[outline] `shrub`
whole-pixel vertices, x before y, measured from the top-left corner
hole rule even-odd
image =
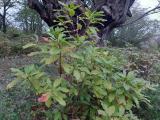
[[[5,34],[8,38],[9,39],[13,39],[21,36],[22,33],[21,30],[19,30],[13,27],[9,27],[11,28],[8,28],[7,32]]]
[[[150,100],[152,104],[152,106],[150,106],[150,107],[143,103],[140,104],[141,107],[138,109],[136,109],[135,113],[144,120],[159,120],[160,116],[160,106],[159,108],[160,102],[160,95],[159,97],[160,91],[160,86],[158,85],[157,84],[156,90],[153,91],[149,90],[145,92],[150,99]]]
[[[67,21],[59,18],[56,18],[60,20],[58,26],[51,28],[49,33],[52,39],[46,44],[39,45],[33,44],[29,44],[23,47],[26,48],[33,46],[41,50],[36,52],[31,52],[30,56],[36,55],[40,55],[43,57],[40,62],[41,62],[42,66],[38,66],[34,65],[27,66],[23,69],[12,69],[12,72],[16,75],[16,80],[12,81],[6,88],[9,89],[19,82],[23,83],[27,83],[35,92],[38,96],[38,102],[44,103],[49,108],[53,108],[52,114],[47,114],[48,119],[61,120],[73,119],[90,120],[127,120],[131,118],[135,119],[134,118],[131,109],[134,106],[139,107],[139,102],[143,101],[147,102],[148,101],[142,93],[142,89],[143,90],[147,88],[145,81],[137,78],[134,72],[125,73],[121,70],[121,66],[117,58],[104,49],[96,47],[93,41],[85,41],[93,34],[97,34],[97,29],[91,26],[94,22],[98,23],[102,20],[104,20],[100,17],[104,15],[100,12],[92,12],[86,9],[85,14],[77,17],[77,25],[74,31],[82,29],[81,21],[88,20],[88,24],[86,27],[86,33],[82,35],[78,34],[67,34],[71,32],[65,30]],[[60,16],[67,19],[74,16],[75,10],[79,7],[72,4],[68,5],[64,5],[64,11],[65,16]],[[49,74],[44,70],[45,66],[51,65],[55,62],[58,73],[57,77]],[[70,19],[68,21],[71,22]]]
[[[9,51],[11,51],[9,55],[22,55],[22,54],[26,55],[37,50],[38,49],[33,48],[25,49],[23,49],[24,43],[18,43],[14,44],[11,44],[10,48],[11,50]]]
[[[2,57],[8,55],[9,55],[9,54],[11,51],[10,43],[8,39],[3,36],[1,36],[0,41],[0,57]]]
[[[36,42],[35,41],[32,37],[32,35],[26,35],[22,34],[16,37],[13,37],[12,35],[12,37],[7,34],[0,33],[1,34],[0,41],[0,57],[11,56],[16,55],[27,54],[31,52],[36,51],[36,49],[35,48],[23,49],[23,46],[28,43],[32,42]]]

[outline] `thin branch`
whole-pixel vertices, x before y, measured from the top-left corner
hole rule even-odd
[[[157,6],[154,8],[148,11],[139,17],[134,20],[129,22],[125,24],[120,25],[119,27],[124,27],[134,23],[147,16],[152,14],[159,13],[155,11],[160,9],[160,5]]]

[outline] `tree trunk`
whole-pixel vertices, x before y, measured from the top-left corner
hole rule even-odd
[[[25,23],[25,30],[27,34],[29,31],[29,27],[28,18],[26,16]]]
[[[2,19],[3,15],[1,13],[0,15],[0,31],[2,28],[2,22],[3,24]]]
[[[106,40],[113,29],[119,26],[125,22],[128,15],[130,18],[132,15],[130,9],[135,0],[94,0],[93,3],[94,3],[93,6],[89,7],[86,1],[88,0],[76,0],[72,1],[74,2],[79,5],[81,5],[81,8],[79,9],[85,9],[83,8],[88,6],[89,10],[90,9],[94,11],[103,11],[105,16],[104,15],[104,19],[106,19],[106,22],[102,23],[105,25],[103,26],[104,27],[95,25],[95,26],[99,28],[100,32],[101,33],[99,37],[101,37],[99,43],[103,45],[104,44],[104,40]],[[60,9],[61,7],[61,6],[58,2],[58,0],[42,0],[42,2],[41,2],[38,0],[28,0],[28,3],[29,7],[33,9],[39,13],[41,18],[47,23],[49,27],[56,25],[57,23],[53,21],[57,18],[56,17],[55,12],[53,12],[53,9]],[[67,3],[71,1],[69,0],[63,0],[64,3],[69,4]],[[81,12],[83,12],[82,10]]]
[[[38,35],[41,35],[42,33],[43,24],[41,19],[40,18],[36,18],[38,19],[37,22],[37,30],[36,31]]]
[[[2,30],[5,34],[7,31],[6,18],[6,7],[4,6],[2,19],[2,27],[3,25],[2,29],[3,28]]]

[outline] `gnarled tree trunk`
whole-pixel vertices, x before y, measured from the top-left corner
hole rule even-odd
[[[2,29],[2,25],[3,21],[2,23],[2,17],[3,17],[0,13],[0,30]]]
[[[90,8],[91,10],[104,11],[105,15],[104,17],[106,20],[106,22],[104,22],[104,26],[98,26],[99,29],[101,34],[99,35],[101,38],[100,43],[103,44],[103,42],[109,35],[112,30],[117,27],[124,23],[126,20],[127,16],[131,17],[132,15],[130,11],[130,7],[131,7],[135,0],[92,0],[92,1],[90,0],[90,4],[88,4],[87,0],[60,0],[63,2],[67,4],[71,1],[71,2],[75,2],[77,4],[81,4],[81,8],[86,7]],[[53,9],[60,9],[61,7],[61,6],[58,2],[58,0],[28,0],[28,3],[29,7],[37,11],[40,15],[43,20],[47,23],[49,27],[53,26],[57,24],[58,23],[54,22],[54,19],[56,19],[55,12],[53,12]]]

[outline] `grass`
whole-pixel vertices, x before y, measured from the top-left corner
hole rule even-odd
[[[1,98],[0,105],[0,120],[30,120],[32,119],[31,110],[31,106],[35,104],[35,102],[30,98],[32,97],[31,92],[23,87],[23,90],[21,85],[20,87],[19,85],[19,87],[11,91],[0,91],[0,100]]]

